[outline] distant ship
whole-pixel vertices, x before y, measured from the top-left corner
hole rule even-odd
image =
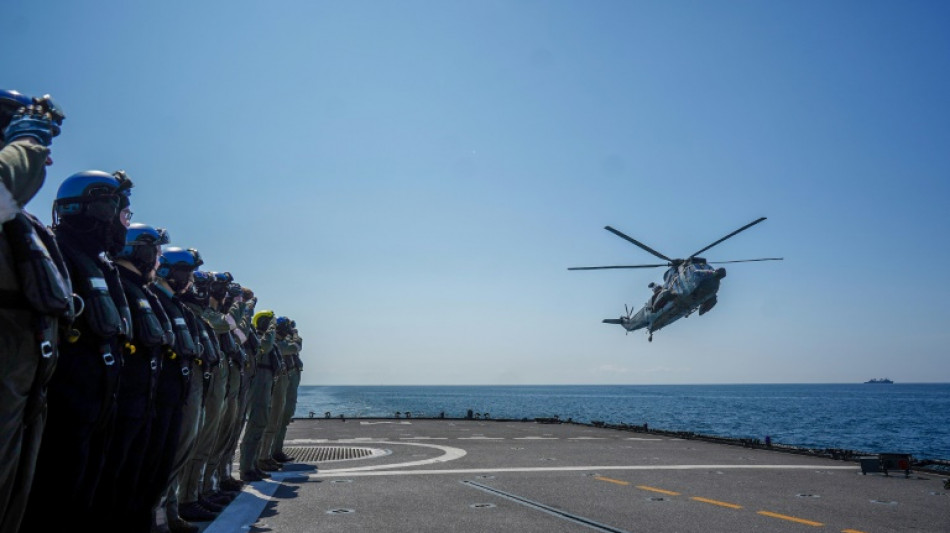
[[[868,381],[865,382],[865,384],[891,384],[895,383],[891,380],[887,378],[881,378],[879,379],[872,379]]]

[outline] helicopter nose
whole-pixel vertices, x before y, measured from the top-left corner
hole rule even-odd
[[[726,269],[721,267],[715,270],[716,278],[719,279],[726,277]]]

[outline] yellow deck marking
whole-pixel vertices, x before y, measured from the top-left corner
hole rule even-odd
[[[766,511],[758,511],[757,515],[758,514],[765,516],[781,519],[812,526],[819,527],[824,526],[823,523],[790,516]]]
[[[735,509],[742,509],[742,506],[740,505],[699,497],[691,497],[691,499],[697,501],[728,508]]]
[[[680,495],[680,493],[647,486],[643,485],[638,485],[637,488],[644,490],[665,494],[669,495],[676,496]]]
[[[842,533],[865,533],[865,532],[858,530],[850,529],[846,529],[841,532]]]
[[[608,482],[626,486],[630,484],[631,483],[627,482],[610,478],[599,476],[598,475],[595,479]]]

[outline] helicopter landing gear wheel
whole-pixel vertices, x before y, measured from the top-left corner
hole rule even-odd
[[[651,332],[648,337],[648,342],[652,342],[653,336]]]

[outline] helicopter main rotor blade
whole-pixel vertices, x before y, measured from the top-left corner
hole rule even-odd
[[[737,263],[745,262],[768,261],[775,261],[782,260],[785,258],[761,258],[757,259],[736,260],[728,261],[707,261],[707,263],[712,264]]]
[[[654,264],[650,265],[629,265],[607,266],[581,267],[569,267],[568,270],[588,270],[611,269],[620,269],[643,268],[648,268],[665,267],[670,266],[667,264]]]
[[[658,252],[610,226],[605,226],[605,229],[626,240],[657,257],[663,259],[672,263],[674,260]]]
[[[766,217],[762,217],[746,225],[723,237],[709,245],[694,253],[688,257],[692,258],[724,241],[749,228],[767,219]]]

